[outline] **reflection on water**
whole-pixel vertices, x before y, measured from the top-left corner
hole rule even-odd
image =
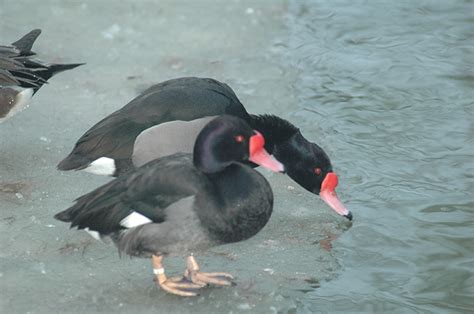
[[[413,311],[468,310],[474,308],[474,179],[474,136],[473,18],[474,6],[472,2],[418,1],[352,3],[352,2],[299,1],[292,3],[288,22],[291,30],[287,60],[301,71],[300,79],[292,87],[300,96],[300,110],[295,114],[302,122],[302,130],[314,130],[313,138],[321,138],[320,144],[329,150],[337,171],[342,177],[341,193],[355,215],[354,226],[340,238],[334,248],[344,269],[338,278],[307,294],[302,308],[314,310],[377,311]]]

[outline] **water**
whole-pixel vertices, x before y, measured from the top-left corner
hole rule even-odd
[[[289,47],[286,52],[292,65],[300,70],[299,79],[292,86],[299,98],[300,110],[293,113],[303,130],[309,130],[315,124],[325,131],[321,144],[329,148],[337,169],[344,179],[344,196],[357,217],[353,227],[337,241],[336,254],[344,268],[336,279],[307,294],[304,308],[316,311],[385,311],[414,312],[469,311],[474,308],[474,199],[473,195],[474,137],[473,119],[474,107],[473,2],[424,1],[420,2],[357,2],[356,6],[344,2],[304,1],[291,4]]]
[[[87,62],[87,66],[58,75],[36,95],[29,109],[0,125],[0,307],[3,312],[21,313],[72,312],[211,312],[216,313],[267,312],[468,312],[474,308],[474,228],[473,30],[473,4],[469,1],[381,1],[377,2],[321,1],[209,1],[112,2],[107,0],[78,2],[44,1],[40,7],[33,1],[4,1],[0,7],[0,42],[9,43],[35,27],[44,29],[34,49],[41,59],[59,62]],[[274,187],[276,202],[273,218],[264,230],[248,241],[213,249],[207,256],[197,257],[206,271],[229,271],[237,276],[237,287],[205,290],[199,298],[183,299],[165,294],[153,286],[149,260],[119,258],[113,245],[99,243],[53,219],[53,214],[71,205],[74,198],[109,180],[79,173],[57,173],[54,165],[68,153],[75,139],[101,118],[125,104],[145,87],[168,78],[191,75],[215,77],[230,84],[250,112],[274,112],[298,125],[305,136],[321,145],[329,153],[340,179],[339,195],[356,216],[352,225],[333,214],[323,203],[297,186],[286,177],[264,172]],[[165,261],[169,273],[180,273],[185,261],[175,258]]]

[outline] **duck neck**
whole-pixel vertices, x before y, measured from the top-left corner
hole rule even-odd
[[[251,114],[249,123],[251,127],[262,133],[265,139],[265,148],[268,152],[272,154],[277,146],[287,141],[295,135],[299,133],[299,129],[292,124],[288,121],[284,119],[278,117],[274,115],[255,115]]]
[[[221,172],[233,163],[231,162],[223,162],[219,160],[215,155],[209,154],[205,151],[198,152],[195,148],[193,155],[193,162],[196,168],[200,171],[206,174],[213,174]]]
[[[297,132],[283,142],[280,143],[274,147],[274,151],[272,153],[275,158],[285,165],[285,167],[289,175],[291,176],[290,172],[291,166],[294,162],[295,155],[300,155],[304,152],[307,152],[312,143],[308,142],[299,131]]]

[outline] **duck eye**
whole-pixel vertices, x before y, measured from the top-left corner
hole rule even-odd
[[[322,171],[321,168],[316,167],[315,169],[314,167],[314,173],[319,176],[320,175]]]
[[[239,143],[240,143],[244,141],[244,136],[242,135],[239,135],[235,136],[235,141]]]

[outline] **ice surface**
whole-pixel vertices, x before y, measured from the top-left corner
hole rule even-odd
[[[84,62],[88,64],[57,75],[35,95],[30,108],[0,125],[0,307],[8,312],[38,313],[65,312],[151,312],[156,313],[227,312],[284,312],[296,309],[302,296],[338,274],[340,266],[328,243],[341,234],[347,226],[344,220],[334,214],[316,197],[302,190],[285,176],[265,173],[271,181],[276,197],[274,215],[265,229],[249,241],[215,248],[205,256],[198,256],[202,269],[210,271],[228,271],[237,277],[237,287],[205,289],[199,298],[182,298],[169,295],[157,289],[152,281],[150,260],[119,258],[114,245],[97,242],[84,232],[69,230],[67,225],[53,219],[53,215],[71,205],[74,199],[110,180],[85,173],[60,173],[54,167],[68,153],[79,136],[100,119],[121,107],[149,85],[175,77],[186,76],[214,77],[231,85],[251,113],[269,112],[289,117],[296,101],[291,85],[297,74],[281,62],[280,47],[286,34],[283,20],[287,10],[285,1],[115,1],[103,0],[79,2],[50,0],[39,2],[21,0],[4,2],[0,9],[1,43],[11,43],[35,27],[44,30],[33,49],[41,60],[53,62]],[[178,274],[184,270],[184,259],[171,258],[166,260],[167,272]]]

